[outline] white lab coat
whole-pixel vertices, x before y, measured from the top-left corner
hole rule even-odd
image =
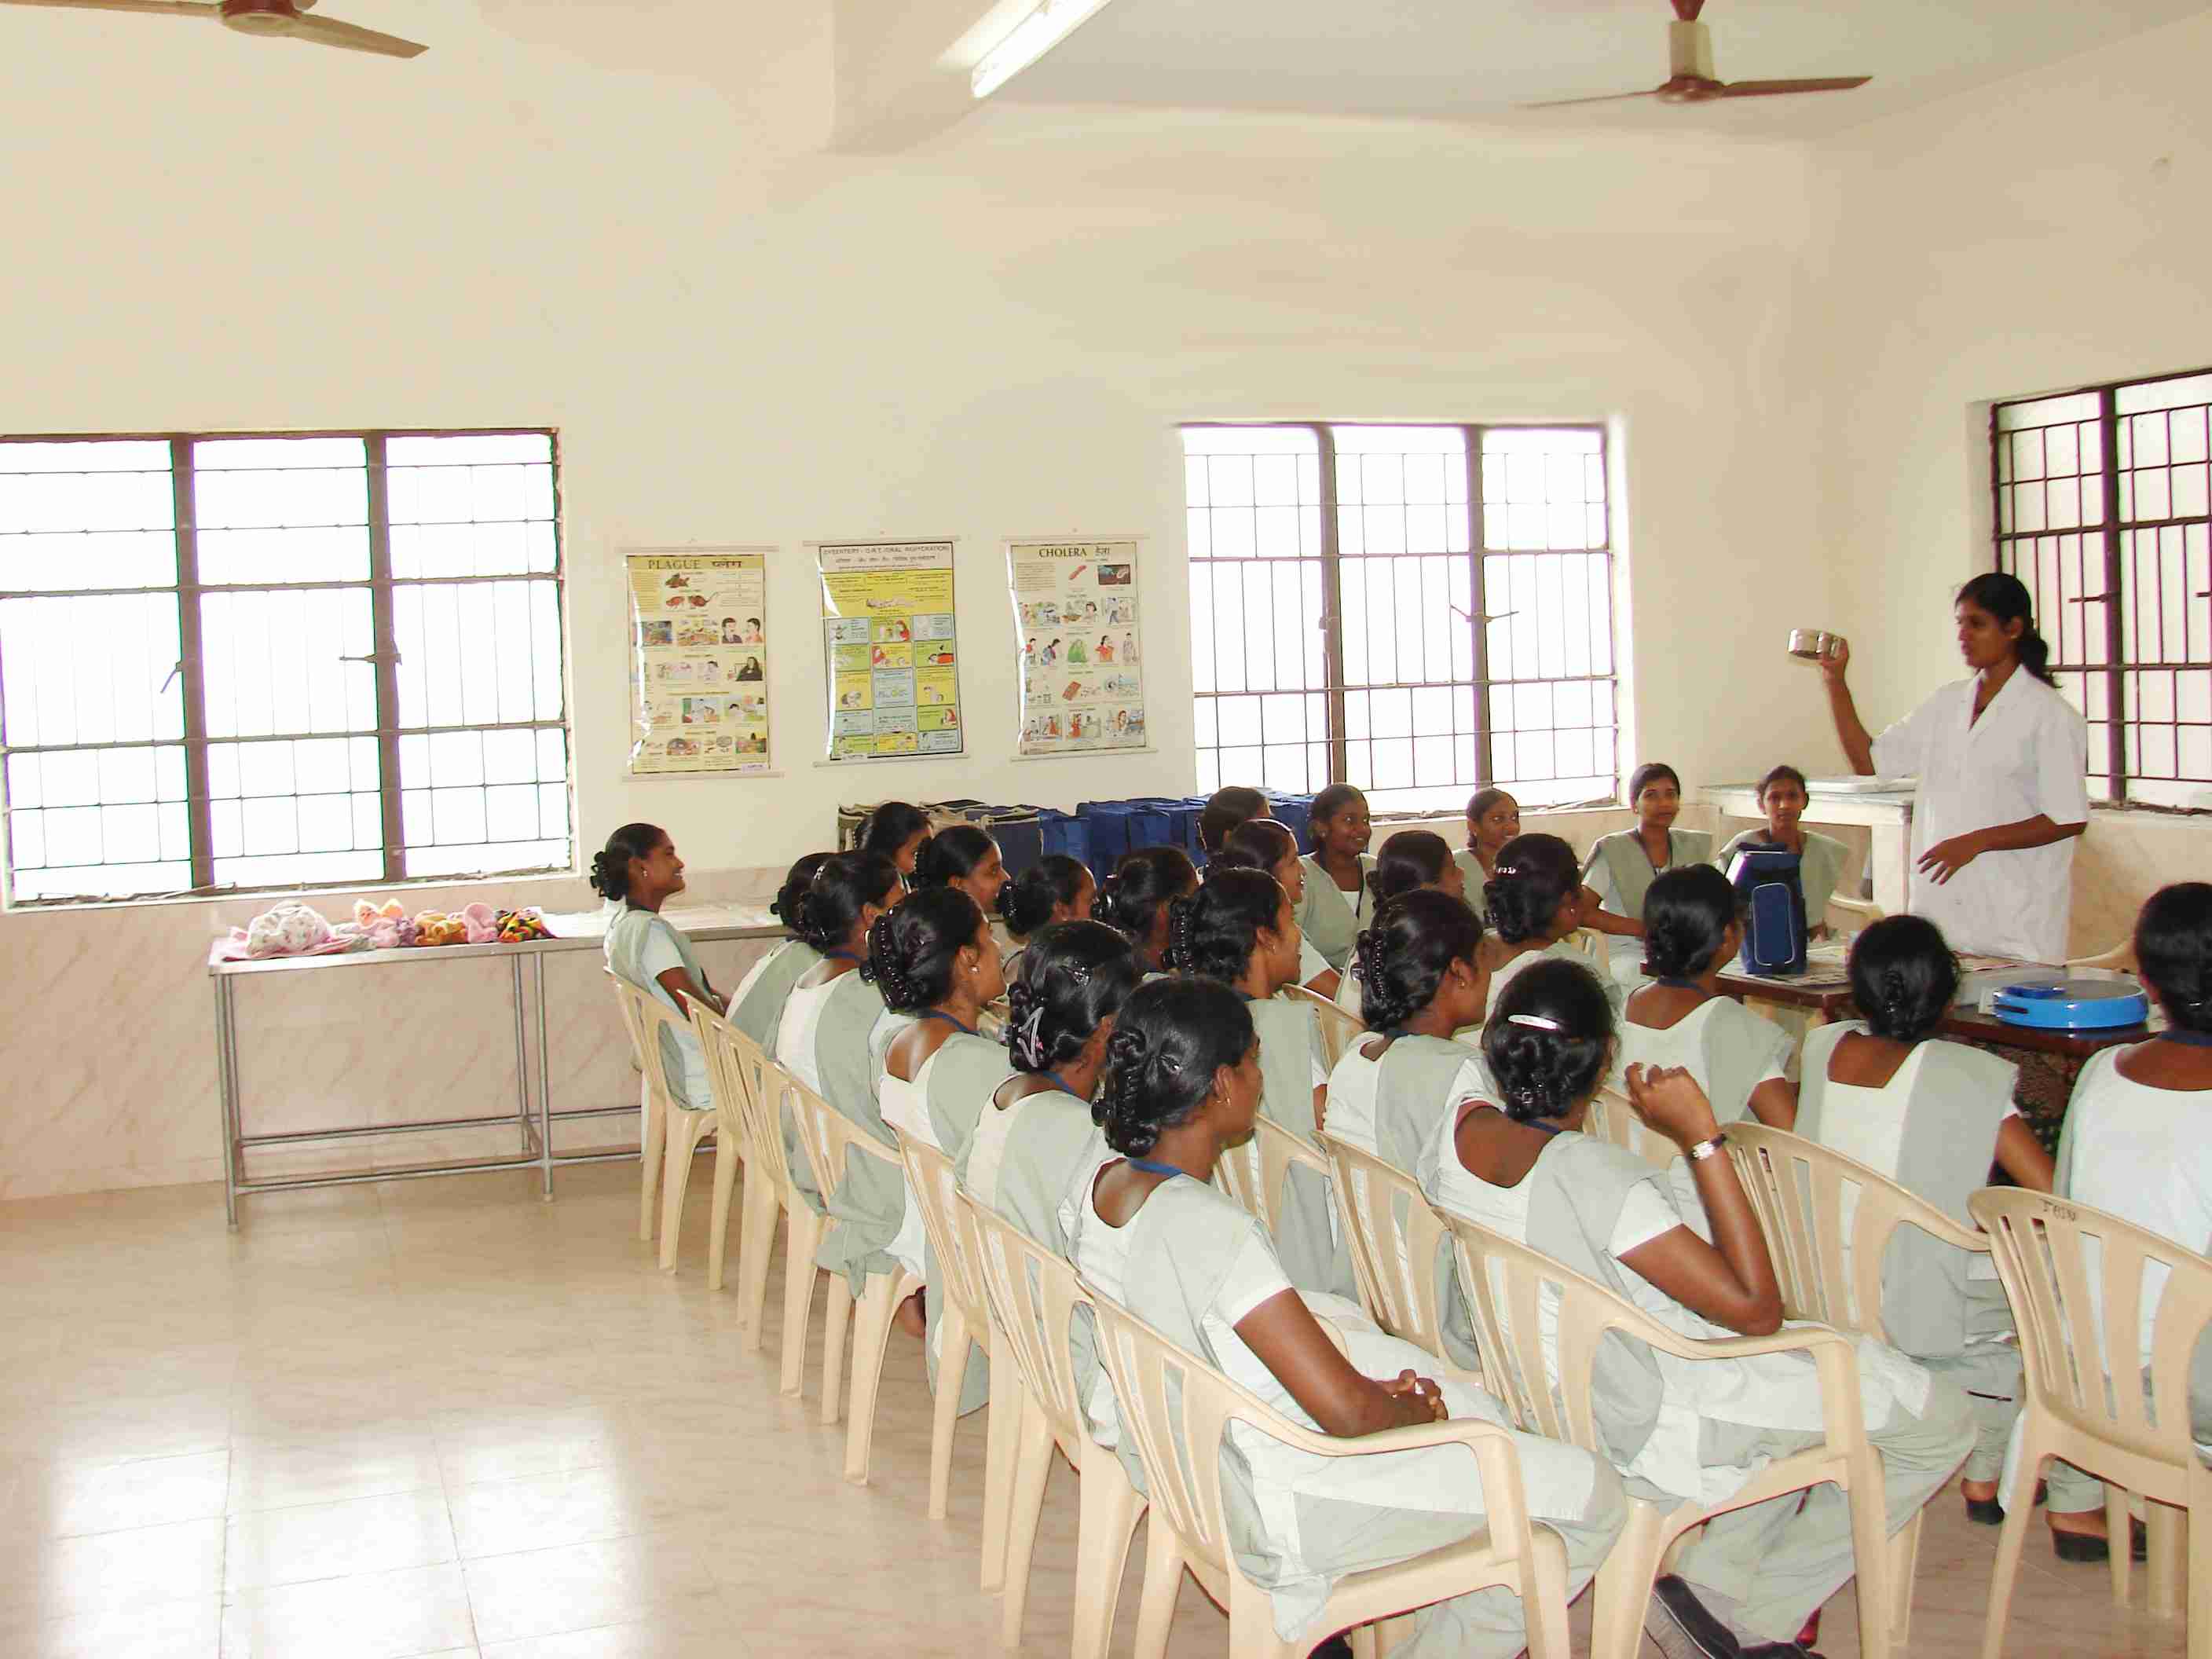
[[[1918,872],[1918,860],[1928,848],[1954,836],[2043,815],[2059,826],[2087,823],[2086,729],[2082,716],[2056,690],[2017,668],[1977,721],[1972,721],[1973,678],[1947,685],[1874,740],[1872,757],[1878,775],[1917,776],[1908,909],[1936,923],[1954,950],[2056,964],[2067,955],[2074,839],[2030,849],[1984,853],[1941,885]]]

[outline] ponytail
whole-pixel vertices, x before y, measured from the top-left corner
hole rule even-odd
[[[2048,667],[2051,647],[2035,626],[2030,592],[2019,578],[2005,571],[1984,572],[1965,583],[1958,592],[1958,602],[1972,604],[2002,623],[2020,621],[2022,629],[2014,647],[2020,665],[2045,684],[2056,686],[2055,679]]]

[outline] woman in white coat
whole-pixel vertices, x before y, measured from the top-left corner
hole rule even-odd
[[[1820,663],[1838,734],[1856,773],[1917,776],[1911,846],[1915,864],[1908,909],[1936,923],[1956,951],[2055,963],[2067,957],[2073,842],[2087,827],[2086,730],[2082,717],[2058,693],[2046,667],[2050,647],[2034,627],[2030,595],[2016,577],[1992,571],[1965,583],[1954,606],[1959,648],[1974,677],[1944,687],[1877,737],[1869,736],[1845,681],[1850,647],[1839,639]]]

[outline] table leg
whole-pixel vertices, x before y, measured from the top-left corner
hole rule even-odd
[[[526,1045],[524,986],[524,968],[521,952],[510,957],[511,979],[511,1006],[513,1014],[518,1109],[517,1112],[520,1155],[529,1157],[532,1109],[529,1087],[529,1055]]]
[[[214,975],[215,1030],[222,1139],[227,1227],[231,1232],[238,1230],[240,1132],[234,1049],[231,1036],[230,985],[228,977]]]
[[[554,1149],[551,1145],[553,1127],[547,1035],[548,1031],[546,975],[551,952],[541,951],[534,953],[534,979],[542,1190],[542,1201],[551,1202],[553,1193]]]

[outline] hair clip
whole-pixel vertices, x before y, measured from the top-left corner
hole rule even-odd
[[[1536,1014],[1516,1012],[1506,1016],[1509,1024],[1556,1033],[1562,1030],[1560,1023],[1548,1017]]]
[[[1494,874],[1500,877],[1517,876],[1522,872],[1521,868],[1517,864],[1499,864],[1495,866]]]

